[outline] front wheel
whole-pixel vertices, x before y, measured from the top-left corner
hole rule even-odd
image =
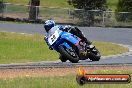
[[[64,55],[60,54],[59,57],[59,58],[62,62],[66,62],[67,60],[67,59]]]
[[[79,60],[79,58],[77,54],[73,48],[72,47],[69,49],[65,48],[64,46],[60,46],[59,49],[60,54],[64,56],[66,58],[71,62],[73,63],[77,63]]]

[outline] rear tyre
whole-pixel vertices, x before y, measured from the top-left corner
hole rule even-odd
[[[59,49],[60,54],[67,58],[70,62],[75,63],[77,63],[79,60],[79,58],[77,54],[73,48],[70,49],[74,50],[72,52],[64,47],[62,46],[60,46]]]
[[[99,51],[95,48],[93,50],[95,51],[92,51],[88,52],[88,56],[90,60],[95,61],[99,61],[101,56]]]

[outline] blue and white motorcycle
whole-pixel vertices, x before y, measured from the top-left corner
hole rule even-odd
[[[101,56],[99,51],[95,48],[96,47],[92,45],[88,45],[78,37],[68,32],[63,31],[61,30],[56,26],[52,28],[51,28],[48,33],[48,43],[50,47],[60,53],[60,58],[59,58],[62,62],[66,62],[68,60],[73,63],[77,63],[80,60],[85,60],[89,58],[90,60],[95,61],[99,61]]]

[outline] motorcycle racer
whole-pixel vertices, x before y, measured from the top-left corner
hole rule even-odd
[[[91,43],[88,39],[87,41],[87,37],[86,39],[85,37],[81,31],[76,27],[73,27],[69,25],[64,26],[60,25],[56,25],[55,23],[56,22],[52,20],[48,20],[44,22],[44,28],[46,32],[46,34],[44,38],[44,39],[49,47],[50,50],[52,50],[52,46],[51,48],[48,42],[48,35],[47,37],[49,30],[53,27],[57,27],[61,30],[64,31],[69,32],[74,35],[75,35],[81,39],[83,40],[81,41],[85,41],[89,46]]]
[[[77,63],[80,60],[85,60],[89,58],[90,60],[95,61],[99,61],[100,57],[100,53],[99,52],[96,48],[97,47],[93,46],[91,42],[87,40],[83,34],[77,27],[73,27],[69,25],[64,26],[62,25],[56,25],[54,21],[52,20],[47,20],[46,22],[45,20],[44,26],[45,32],[46,30],[46,34],[44,38],[44,39],[49,47],[50,50],[54,50],[53,49],[57,51],[58,53],[59,51],[59,58],[62,62],[66,62],[68,60],[73,63]]]

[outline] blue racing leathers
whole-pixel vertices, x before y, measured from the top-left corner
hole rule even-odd
[[[50,50],[54,49],[50,46],[50,45],[48,41],[48,33],[46,33],[44,37],[45,42],[46,42],[49,47]],[[56,27],[61,30],[65,29],[65,26],[57,25],[53,27]],[[51,27],[51,29],[52,29],[52,28]]]

